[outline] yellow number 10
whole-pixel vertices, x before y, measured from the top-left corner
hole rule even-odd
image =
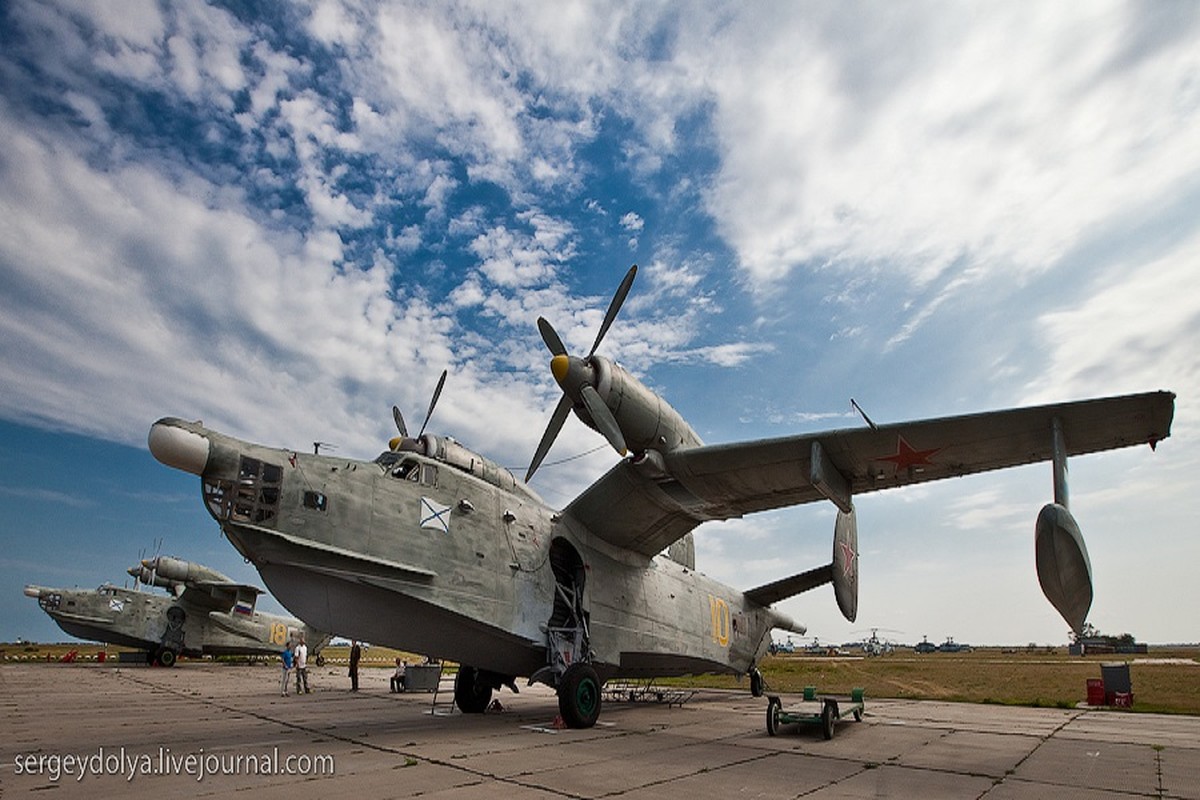
[[[712,635],[714,641],[723,647],[728,646],[730,636],[731,618],[731,613],[726,601],[717,597],[709,595],[710,604]]]

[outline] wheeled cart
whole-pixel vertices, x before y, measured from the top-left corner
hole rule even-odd
[[[861,720],[864,709],[864,690],[860,688],[852,689],[851,696],[817,695],[815,687],[805,687],[803,701],[798,705],[784,709],[780,698],[775,695],[769,696],[766,719],[768,733],[773,736],[777,735],[781,725],[820,725],[825,740],[832,739],[836,723],[842,716],[849,714],[857,721]]]

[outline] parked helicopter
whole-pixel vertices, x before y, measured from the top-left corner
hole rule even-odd
[[[144,559],[127,572],[136,579],[134,590],[105,583],[95,590],[50,588],[28,584],[24,590],[66,633],[82,639],[146,650],[147,660],[170,668],[180,655],[277,655],[289,640],[296,641],[303,634],[315,659],[331,637],[293,618],[259,612],[255,607],[261,588],[241,584],[206,566],[166,556]],[[141,585],[166,589],[166,594],[141,590]]]
[[[483,712],[495,690],[523,677],[555,687],[563,720],[572,727],[591,727],[599,714],[605,679],[717,672],[749,674],[752,693],[763,691],[757,665],[770,648],[770,630],[806,631],[771,604],[831,582],[842,615],[853,622],[857,613],[858,553],[854,495],[1044,460],[1054,461],[1054,501],[1041,510],[1036,527],[1037,570],[1044,593],[1074,629],[1081,627],[1092,599],[1090,565],[1080,532],[1067,507],[1067,456],[1157,442],[1169,435],[1175,395],[1162,392],[903,423],[706,447],[678,412],[623,368],[597,352],[633,284],[636,266],[624,277],[587,356],[571,356],[550,323],[539,317],[538,328],[552,356],[551,372],[563,391],[522,483],[502,467],[448,437],[425,433],[442,381],[417,436],[410,437],[399,410],[392,410],[400,434],[381,456],[369,462],[256,445],[178,418],[162,418],[151,427],[147,444],[158,461],[201,477],[204,504],[235,548],[254,564],[271,591],[288,609],[311,624],[357,638],[458,661],[455,702],[464,712]],[[820,500],[832,501],[837,509],[831,562],[748,591],[728,587],[695,572],[692,530],[703,522]],[[625,457],[564,508],[552,509],[527,485],[572,411]]]

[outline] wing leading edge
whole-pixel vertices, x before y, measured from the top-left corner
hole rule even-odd
[[[1049,460],[1053,457],[1053,420],[1061,422],[1068,456],[1157,442],[1169,436],[1176,395],[1162,391],[1131,395],[723,445],[705,446],[661,454],[651,451],[617,464],[564,509],[564,514],[610,544],[653,557],[704,521],[737,518],[744,514],[829,499],[847,511],[853,495]]]

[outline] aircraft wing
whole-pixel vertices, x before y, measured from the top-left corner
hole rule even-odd
[[[1150,393],[836,431],[741,443],[697,447],[622,461],[582,493],[562,512],[595,535],[614,545],[652,557],[704,521],[736,518],[748,513],[830,499],[846,511],[853,495],[1048,460],[1052,457],[1054,419],[1062,425],[1068,456],[1142,444],[1154,445],[1169,434],[1175,395],[1169,392]]]
[[[257,596],[264,591],[256,586],[229,581],[200,580],[188,582],[180,598],[184,601],[211,609],[237,613],[247,616],[253,616]]]

